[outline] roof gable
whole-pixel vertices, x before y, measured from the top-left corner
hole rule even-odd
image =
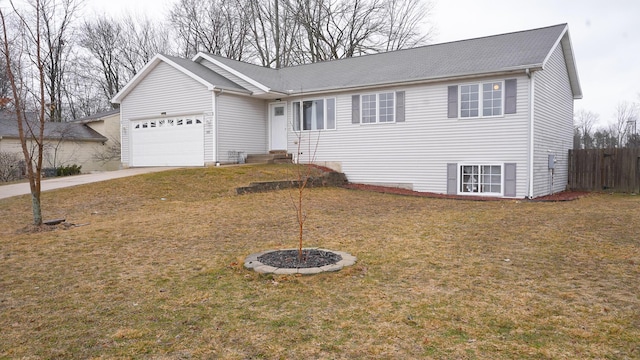
[[[246,90],[228,79],[208,69],[204,66],[187,59],[161,54],[158,54],[148,63],[117,93],[111,101],[114,103],[119,103],[161,62],[165,63],[200,83],[209,90],[213,90],[216,88],[225,88],[241,92],[250,93]]]

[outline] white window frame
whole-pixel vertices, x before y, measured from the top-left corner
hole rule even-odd
[[[504,80],[492,80],[488,81],[485,81],[473,83],[467,83],[458,85],[458,118],[461,119],[492,118],[504,117],[505,101],[505,89]],[[501,87],[501,100],[500,115],[489,115],[485,116],[484,113],[483,85],[488,84],[494,84],[499,83]],[[471,86],[476,84],[478,87],[478,116],[462,116],[462,86]]]
[[[504,177],[504,163],[483,163],[469,162],[467,163],[459,163],[457,171],[458,172],[457,185],[457,192],[459,195],[478,196],[483,196],[502,197],[504,193],[505,180]],[[463,168],[466,166],[471,166],[478,167],[478,178],[476,184],[479,188],[481,185],[481,176],[493,176],[491,175],[482,174],[481,171],[482,167],[487,166],[492,166],[500,168],[500,192],[480,191],[467,191],[463,191],[464,179]],[[489,182],[489,186],[493,183]]]
[[[333,97],[329,97],[327,98],[301,99],[292,102],[291,108],[293,128],[294,131],[302,131],[306,132],[311,131],[334,131],[337,127],[337,98]],[[313,127],[310,129],[303,129],[304,122],[303,118],[304,114],[304,108],[303,106],[304,102],[314,102],[323,100],[323,129],[312,128],[318,123],[312,119],[311,123]],[[328,100],[333,100],[333,128],[328,128],[327,116],[328,112]],[[298,103],[299,111],[296,115],[295,107]]]
[[[377,124],[388,124],[396,122],[396,110],[397,104],[395,91],[391,91],[387,92],[373,93],[364,94],[360,95],[360,124],[364,125]],[[392,121],[380,121],[381,106],[380,99],[380,95],[386,95],[391,94],[393,103],[391,109],[391,115],[393,119]],[[364,113],[364,96],[375,96],[375,121],[371,122],[364,122],[363,120],[365,116]]]

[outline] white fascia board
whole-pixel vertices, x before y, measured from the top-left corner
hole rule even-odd
[[[205,86],[211,91],[215,90],[215,85],[212,84],[175,63],[161,54],[157,54],[133,77],[121,91],[117,93],[111,101],[113,103],[120,103],[124,97],[150,73],[153,68],[161,62],[164,62],[193,79]]]
[[[544,69],[548,61],[557,47],[562,44],[563,54],[567,68],[567,70],[574,99],[580,99],[583,97],[578,75],[575,57],[569,34],[568,24],[565,27],[545,58],[542,64],[542,68]]]
[[[257,81],[242,73],[230,67],[211,57],[207,54],[200,52],[195,56],[192,60],[196,62],[201,59],[204,59],[218,66],[234,75],[243,80],[253,85],[266,93],[270,92],[270,88]]]
[[[582,99],[583,96],[582,91],[580,84],[576,61],[568,30],[562,39],[563,53],[567,67],[569,77],[574,94],[574,99]]]

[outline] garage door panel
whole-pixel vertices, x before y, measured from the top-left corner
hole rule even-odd
[[[141,121],[133,124],[132,147],[132,166],[204,166],[204,135],[202,122],[200,119],[187,122],[186,118],[169,122],[165,119]]]

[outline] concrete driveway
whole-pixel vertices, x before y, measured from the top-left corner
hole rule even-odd
[[[121,170],[71,176],[51,178],[42,180],[41,185],[41,191],[45,191],[62,188],[114,179],[142,174],[177,169],[177,167],[147,167],[143,168],[132,168]],[[30,194],[29,182],[6,185],[0,185],[0,199],[21,195]]]

